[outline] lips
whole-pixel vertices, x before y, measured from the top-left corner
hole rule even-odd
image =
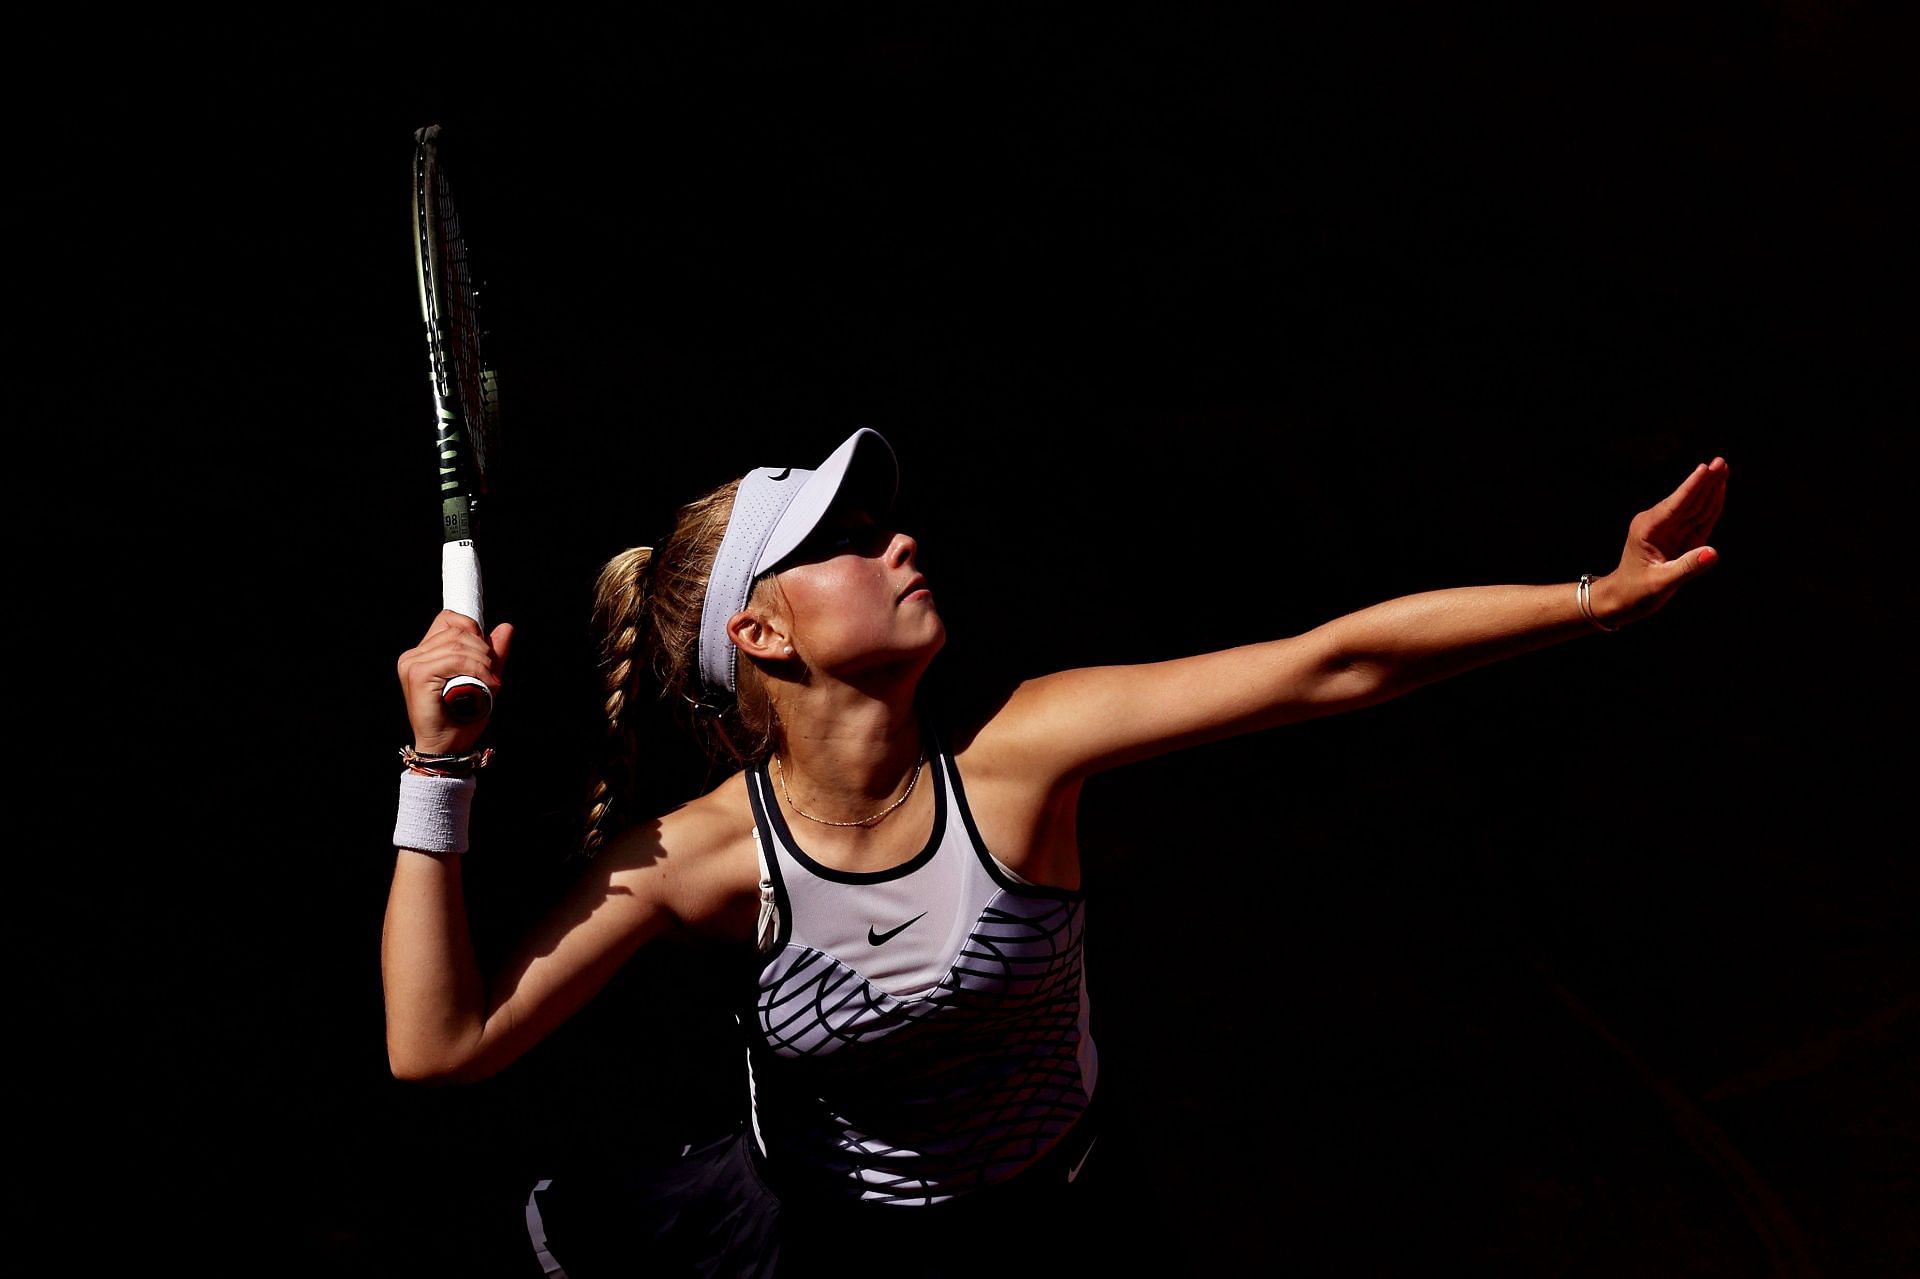
[[[926,579],[921,575],[916,575],[896,598],[896,602],[900,602],[916,591],[926,587]]]

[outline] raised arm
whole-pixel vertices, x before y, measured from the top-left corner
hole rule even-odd
[[[487,1078],[518,1059],[586,1004],[642,945],[678,927],[666,897],[665,855],[656,826],[626,832],[594,858],[567,896],[545,916],[489,984],[476,965],[464,904],[459,855],[399,849],[381,943],[390,1069],[398,1079],[459,1084]]]
[[[1475,667],[1648,616],[1664,605],[1686,580],[1707,570],[1719,557],[1706,541],[1724,505],[1728,468],[1723,458],[1701,465],[1666,499],[1633,517],[1618,567],[1592,584],[1585,611],[1575,583],[1469,587],[1420,593],[1374,605],[1293,637],[1159,663],[1073,670],[1025,682],[981,733],[992,734],[995,750],[1035,777],[1068,780],[1175,749],[1256,730],[1372,705]]]
[[[669,876],[667,866],[699,861],[707,829],[695,819],[631,829],[601,852],[567,896],[544,918],[490,983],[477,967],[465,908],[459,852],[398,848],[382,939],[382,964],[390,1068],[396,1077],[417,1081],[464,1082],[485,1078],[511,1063],[584,1005],[640,946],[678,925],[674,895],[683,876]],[[439,700],[440,686],[452,674],[475,673],[495,687],[510,631],[496,630],[491,646],[468,617],[443,612],[419,647],[400,658],[399,669],[419,752],[458,754],[473,747],[482,726],[449,724]]]

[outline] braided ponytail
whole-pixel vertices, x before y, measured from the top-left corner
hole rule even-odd
[[[606,734],[602,758],[589,798],[584,853],[591,857],[620,823],[611,819],[615,808],[624,808],[632,796],[638,744],[628,709],[638,698],[642,633],[649,623],[649,599],[655,548],[643,546],[624,551],[609,561],[598,575],[595,590],[594,627],[601,638],[599,659],[603,679]]]
[[[752,662],[740,662],[735,696],[717,701],[702,686],[698,666],[698,642],[707,581],[726,531],[740,480],[732,480],[680,509],[672,533],[656,547],[634,547],[615,556],[603,567],[596,581],[594,619],[605,698],[606,732],[602,760],[589,795],[583,853],[590,857],[628,821],[637,779],[637,738],[633,717],[649,683],[677,710],[711,759],[742,766],[766,760],[774,748],[774,716],[764,676]],[[754,588],[779,589],[769,573]]]

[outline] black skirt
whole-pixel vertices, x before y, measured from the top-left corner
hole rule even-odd
[[[1100,1227],[1102,1174],[1092,1110],[1052,1152],[1009,1184],[929,1207],[826,1202],[792,1191],[762,1160],[746,1129],[687,1151],[677,1159],[635,1167],[614,1178],[555,1180],[534,1195],[547,1249],[571,1279],[605,1279],[610,1276],[788,1277],[872,1272],[895,1276],[1053,1275],[1087,1260]]]

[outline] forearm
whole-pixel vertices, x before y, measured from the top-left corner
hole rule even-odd
[[[1548,585],[1506,585],[1453,588],[1405,596],[1363,609],[1330,622],[1341,667],[1370,677],[1377,684],[1379,701],[1496,661],[1600,631],[1580,610],[1574,582]],[[1607,577],[1592,582],[1589,603],[1596,617],[1608,626],[1618,625],[1622,619]]]
[[[381,939],[389,1065],[396,1077],[411,1079],[447,1078],[481,1037],[485,1021],[485,984],[475,957],[464,900],[460,856],[399,849]]]

